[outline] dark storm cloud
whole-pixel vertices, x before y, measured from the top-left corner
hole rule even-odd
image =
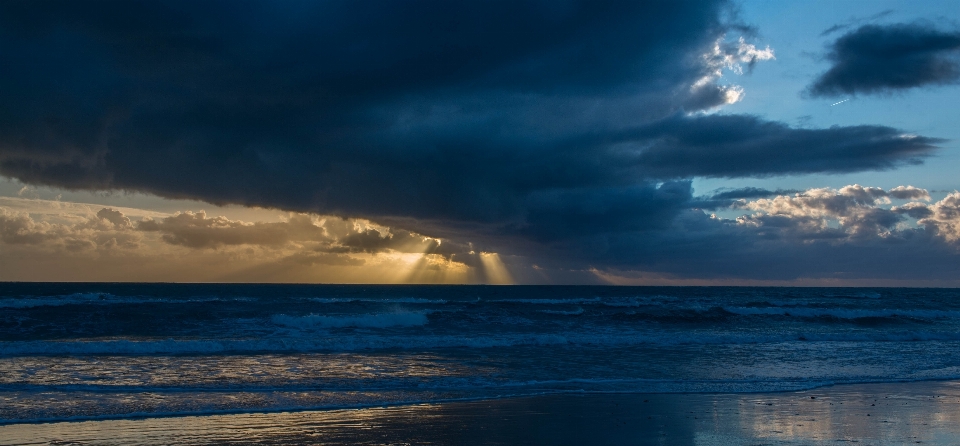
[[[823,37],[833,33],[847,29],[857,25],[861,25],[865,22],[878,20],[891,14],[895,11],[891,10],[885,10],[878,13],[867,17],[859,18],[853,18],[846,23],[837,24],[830,27],[821,32],[820,36]]]
[[[690,181],[675,181],[661,184],[630,187],[543,191],[532,194],[527,202],[525,218],[522,224],[513,229],[534,239],[557,239],[601,233],[665,228],[678,212],[688,206],[693,194]]]
[[[788,190],[780,189],[773,191],[761,188],[753,187],[746,187],[732,190],[725,190],[714,194],[709,198],[716,200],[749,199],[747,198],[765,198],[780,195],[794,194],[800,192],[800,190]]]
[[[742,228],[717,228],[713,231],[691,232],[662,232],[654,234],[620,234],[606,241],[603,264],[610,268],[618,264],[624,269],[661,273],[680,278],[786,280],[809,278],[847,280],[864,279],[911,280],[953,280],[960,257],[957,249],[924,230],[905,231],[894,238],[874,238],[853,241],[837,230],[825,231],[807,237],[802,241],[781,238],[771,225],[766,225],[762,231]],[[690,230],[685,226],[678,226],[675,230]]]
[[[718,75],[774,56],[737,37],[748,29],[727,19],[730,4],[720,0],[654,2],[508,1],[316,2],[0,2],[0,86],[0,173],[27,182],[75,189],[134,190],[163,196],[364,218],[390,225],[390,231],[343,232],[330,239],[317,228],[264,223],[259,226],[189,214],[137,224],[138,230],[159,232],[167,243],[198,248],[251,244],[277,247],[300,240],[320,244],[327,254],[391,251],[432,253],[471,264],[482,250],[537,256],[545,249],[572,248],[554,258],[579,264],[578,239],[664,238],[695,203],[690,177],[745,177],[883,169],[920,162],[940,141],[881,126],[800,129],[752,116],[696,113],[737,101],[744,92]],[[319,255],[290,261],[339,262],[341,257]],[[413,233],[444,238],[441,244]]]
[[[954,83],[960,80],[960,32],[944,32],[924,24],[894,24],[890,25],[865,25],[843,35],[830,45],[827,59],[834,65],[808,88],[808,92],[814,97],[887,93],[916,87]]]
[[[905,205],[888,207],[884,199],[907,194],[919,199],[930,199],[925,190],[909,187],[900,187],[888,190],[851,185],[838,190],[814,189],[795,194],[751,201],[739,205],[751,213],[735,220],[716,218],[698,210],[687,210],[679,213],[668,230],[623,232],[571,239],[556,247],[558,252],[574,252],[586,263],[600,266],[610,271],[642,272],[640,276],[661,274],[669,277],[718,279],[747,278],[770,280],[791,280],[803,278],[850,280],[857,279],[953,279],[960,256],[960,193],[955,192],[933,204],[912,202]],[[563,263],[546,260],[540,266],[557,267]],[[919,219],[916,225],[906,223],[904,215]]]
[[[849,172],[867,169],[883,170],[906,164],[915,164],[936,149],[939,139],[905,134],[889,127],[869,126],[832,127],[827,129],[797,129],[778,122],[765,121],[755,117],[739,115],[709,115],[694,118],[679,117],[661,122],[640,130],[640,142],[635,161],[640,168],[652,175],[668,177],[704,176],[709,177],[735,177],[764,176],[801,173]]]
[[[418,2],[347,2],[100,2],[83,6],[72,2],[5,2],[1,6],[3,56],[9,62],[0,77],[4,85],[0,118],[0,173],[25,181],[71,188],[138,190],[168,196],[365,216],[400,215],[431,218],[499,220],[516,215],[528,192],[541,189],[603,185],[610,160],[577,147],[561,147],[566,140],[671,114],[697,96],[697,108],[719,105],[690,86],[719,68],[702,62],[725,30],[719,18],[726,4],[718,1],[661,2]],[[709,83],[703,88],[719,91],[723,88]]]
[[[731,190],[719,189],[711,196],[699,196],[689,203],[691,208],[711,211],[724,208],[736,207],[744,199],[764,198],[788,194],[793,194],[801,192],[800,190],[788,190],[782,189],[770,190],[754,187],[747,187]]]

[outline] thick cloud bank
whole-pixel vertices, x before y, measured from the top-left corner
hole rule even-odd
[[[303,263],[355,261],[354,253],[419,252],[468,267],[484,260],[480,253],[501,253],[504,262],[550,265],[557,269],[647,268],[672,274],[691,275],[679,265],[696,252],[742,246],[737,228],[709,220],[690,186],[693,176],[729,178],[887,169],[923,161],[941,141],[880,125],[801,129],[753,116],[715,113],[749,94],[731,81],[756,65],[776,58],[773,50],[753,41],[749,28],[737,23],[731,3],[720,0],[646,2],[384,1],[365,2],[147,1],[58,2],[10,1],[0,3],[0,84],[0,174],[28,183],[72,189],[139,191],[164,196],[369,220],[392,228],[388,233],[363,231],[329,239],[315,224],[293,218],[282,224],[231,221],[194,212],[133,223],[108,210],[96,218],[97,224],[187,250],[267,249],[287,253],[292,245],[310,246],[311,252],[295,251]],[[76,226],[35,229],[22,215],[8,215],[6,225],[19,225],[9,240],[56,235],[64,247]],[[714,200],[713,207],[730,205],[733,195]],[[430,236],[445,241],[432,247]]]
[[[625,276],[647,277],[662,274],[675,277],[724,278],[747,278],[771,280],[790,280],[813,278],[850,283],[860,279],[883,280],[953,280],[960,258],[960,193],[955,192],[931,204],[928,191],[910,186],[885,189],[852,185],[837,189],[813,189],[793,194],[756,199],[742,199],[729,202],[730,210],[744,213],[736,219],[722,218],[696,210],[684,211],[664,230],[612,234],[602,237],[586,237],[569,244],[566,249],[578,249],[582,257],[612,269],[620,268]]]
[[[167,196],[366,217],[397,216],[432,219],[510,223],[522,220],[535,196],[568,190],[583,198],[607,191],[652,190],[650,181],[703,175],[731,177],[886,168],[925,156],[937,141],[928,138],[898,139],[899,131],[884,126],[802,130],[748,116],[684,115],[739,100],[742,90],[722,81],[722,75],[773,57],[773,52],[732,37],[737,30],[722,19],[729,8],[726,2],[703,0],[680,2],[315,2],[99,2],[82,6],[74,2],[3,2],[0,42],[7,68],[0,74],[4,87],[0,104],[0,173],[26,181],[70,188],[137,190]]]
[[[848,283],[859,280],[885,280],[904,285],[945,281],[956,286],[955,270],[960,261],[960,193],[956,192],[934,201],[928,191],[907,185],[889,189],[852,185],[837,189],[822,188],[786,194],[747,188],[715,199],[726,213],[737,212],[738,218],[722,218],[679,203],[666,219],[641,210],[628,217],[611,218],[617,206],[605,201],[578,211],[581,219],[552,224],[545,209],[535,241],[504,246],[500,255],[485,252],[456,237],[440,239],[364,221],[295,213],[275,222],[233,220],[197,212],[180,212],[164,216],[129,216],[119,210],[21,199],[6,199],[0,207],[0,280],[21,280],[43,277],[44,268],[57,270],[61,280],[187,280],[375,282],[528,282],[585,283],[611,281],[622,283],[660,283],[665,280],[743,281],[747,280],[819,283]],[[687,183],[662,184],[660,194],[684,197],[690,193]],[[609,219],[633,222],[630,228],[588,224]],[[562,207],[565,200],[555,198],[553,206]],[[546,196],[540,208],[550,209]],[[737,195],[765,198],[732,198]],[[523,234],[524,228],[511,228]],[[516,233],[497,236],[516,237]]]
[[[129,217],[119,210],[79,204],[61,207],[58,201],[4,199],[0,211],[0,280],[34,280],[45,277],[63,280],[147,281],[168,280],[294,281],[357,282],[451,281],[460,283],[486,280],[480,252],[473,251],[470,247],[364,221],[303,214],[290,214],[280,221],[272,222],[232,220],[221,216],[210,217],[204,212],[180,212],[166,216]]]
[[[924,24],[896,24],[892,25],[866,25],[843,35],[830,45],[827,58],[834,65],[809,87],[809,93],[814,96],[831,96],[886,93],[922,86],[955,83],[960,79],[960,32],[944,32]]]

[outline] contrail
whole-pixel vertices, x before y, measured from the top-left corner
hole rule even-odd
[[[840,104],[844,102],[846,102],[850,99],[844,99],[844,100],[837,102],[833,104],[831,104],[831,106],[835,106]]]

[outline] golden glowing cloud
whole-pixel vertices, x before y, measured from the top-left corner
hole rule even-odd
[[[469,248],[401,229],[387,227],[364,220],[292,213],[272,221],[232,219],[201,211],[191,212],[161,213],[130,208],[106,208],[102,206],[54,201],[9,198],[0,203],[0,280],[127,281],[180,281],[347,283],[478,283],[484,276],[480,269],[454,259],[475,258]],[[511,282],[500,262],[495,261],[486,275],[499,283]],[[443,254],[436,253],[443,242]]]

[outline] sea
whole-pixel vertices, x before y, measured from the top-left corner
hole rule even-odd
[[[960,290],[900,288],[629,287],[597,286],[384,286],[75,283],[1,283],[0,288],[0,424],[354,408],[572,393],[747,393],[803,390],[836,384],[960,379]]]

